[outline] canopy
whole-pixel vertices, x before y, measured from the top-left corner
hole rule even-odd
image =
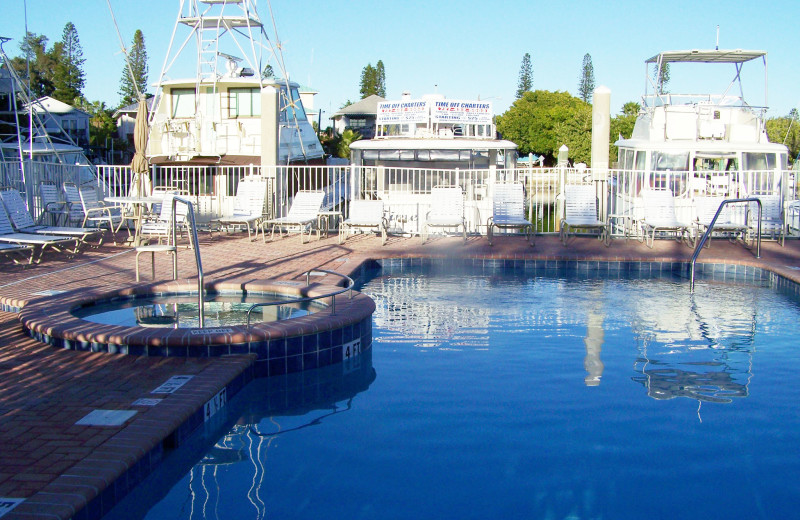
[[[696,50],[672,51],[666,51],[661,53],[646,60],[646,63],[657,63],[661,57],[661,63],[684,62],[713,63],[743,63],[757,58],[767,56],[765,51],[736,49],[734,50]]]

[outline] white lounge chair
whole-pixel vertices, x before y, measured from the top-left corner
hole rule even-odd
[[[382,240],[382,245],[386,244],[388,223],[384,215],[384,203],[380,200],[354,200],[350,202],[349,213],[349,217],[342,222],[339,231],[339,244],[344,243],[353,228],[368,229],[376,228],[381,234]]]
[[[737,205],[727,204],[723,207],[719,216],[714,224],[714,231],[728,234],[730,238],[734,238],[739,234],[744,241],[747,233],[748,227],[745,222],[744,205]],[[695,224],[696,231],[694,240],[696,240],[705,233],[719,208],[725,198],[720,196],[699,196],[694,199],[695,208],[697,214]],[[710,247],[710,239],[707,243],[707,247]]]
[[[641,194],[642,198],[642,208],[643,216],[640,222],[643,235],[641,238],[649,248],[653,248],[656,232],[670,232],[675,233],[676,239],[680,241],[687,237],[689,246],[695,245],[690,229],[690,223],[680,221],[676,218],[674,197],[671,190],[643,190]]]
[[[248,232],[248,239],[252,239],[252,231],[257,235],[259,222],[263,219],[267,187],[267,178],[259,176],[250,176],[242,179],[238,184],[232,213],[213,220],[219,228],[238,227],[245,226]]]
[[[508,228],[512,228],[524,230],[526,239],[533,247],[533,242],[531,238],[533,234],[533,226],[531,222],[525,218],[524,211],[524,190],[521,183],[506,183],[494,185],[493,210],[493,215],[487,220],[487,237],[489,245],[492,246],[493,230],[494,226],[501,229]]]
[[[0,243],[0,255],[10,257],[13,262],[17,264],[23,263],[18,260],[19,259],[13,257],[13,255],[24,255],[24,253],[30,253],[25,263],[31,263],[31,259],[34,251],[34,247],[30,245],[6,243]]]
[[[565,216],[560,222],[560,236],[562,243],[566,247],[570,232],[574,233],[576,229],[598,231],[598,237],[607,247],[610,243],[610,232],[608,222],[598,219],[596,189],[594,185],[565,185],[564,190]]]
[[[50,248],[60,252],[66,247],[72,244],[73,252],[77,247],[77,239],[62,236],[35,234],[37,233],[25,233],[15,232],[10,219],[6,211],[4,206],[0,203],[0,243],[13,244],[32,248],[31,255],[28,260],[28,264],[38,263],[41,259],[45,249]]]
[[[292,203],[287,215],[273,219],[262,221],[262,232],[264,232],[264,241],[266,241],[265,234],[265,226],[271,226],[271,241],[274,237],[276,227],[281,235],[283,228],[295,227],[299,227],[301,243],[305,243],[305,230],[308,229],[309,237],[315,225],[317,229],[318,239],[320,236],[318,222],[322,205],[325,195],[325,191],[304,191],[302,190],[297,192]]]
[[[87,240],[90,236],[97,235],[101,235],[96,245],[97,246],[101,245],[103,240],[103,230],[95,228],[66,227],[37,225],[28,211],[25,202],[18,191],[13,189],[0,191],[0,198],[16,231],[22,233],[33,233],[47,235],[61,236],[76,239],[76,246],[72,253],[76,253],[80,244],[88,244]]]
[[[432,188],[431,195],[431,207],[426,216],[426,221],[422,229],[422,243],[424,244],[427,240],[430,227],[441,228],[455,228],[462,227],[462,231],[463,241],[466,242],[466,226],[464,216],[464,206],[463,193],[461,187],[457,186],[437,186]]]

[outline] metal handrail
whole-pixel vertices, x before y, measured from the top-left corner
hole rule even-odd
[[[690,286],[690,292],[694,292],[695,265],[698,256],[713,230],[716,221],[725,205],[731,203],[756,202],[758,206],[758,219],[756,243],[756,258],[760,258],[761,227],[762,205],[760,198],[752,197],[754,198],[727,199],[722,201],[701,239],[695,248],[691,261]]]
[[[347,281],[348,285],[340,290],[313,297],[306,297],[283,300],[275,302],[254,303],[247,311],[247,319],[246,324],[249,329],[250,321],[252,311],[257,308],[292,303],[300,303],[317,300],[323,298],[332,297],[331,314],[335,314],[335,296],[349,291],[349,299],[352,299],[352,288],[354,285],[354,280],[347,276],[337,272],[328,270],[317,269],[305,272],[306,278],[306,286],[310,286],[310,276],[314,273],[325,273],[341,277]]]
[[[194,250],[195,257],[198,274],[198,295],[199,317],[199,327],[204,328],[204,277],[197,235],[195,217],[192,203],[185,199],[176,196],[172,198],[172,225],[171,229],[172,233],[172,243],[177,249],[176,232],[177,225],[176,212],[177,203],[180,202],[186,205],[188,209],[187,217],[189,222],[190,229],[189,230],[190,242]],[[177,273],[177,254],[173,255],[174,268],[174,272]]]

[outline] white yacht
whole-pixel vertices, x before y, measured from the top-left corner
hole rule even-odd
[[[676,197],[693,192],[725,196],[749,196],[756,192],[781,190],[781,172],[787,171],[788,149],[784,145],[770,142],[766,132],[764,117],[766,110],[766,52],[747,50],[716,50],[665,51],[646,60],[647,86],[640,111],[631,137],[615,142],[619,150],[618,165],[622,171],[643,172],[640,183],[631,194],[635,196],[640,188],[671,189]],[[732,78],[726,89],[718,94],[682,94],[667,92],[664,74],[666,67],[698,63],[730,67]],[[742,71],[744,63],[763,62],[764,76],[764,103],[760,106],[751,105],[743,98]]]
[[[150,132],[147,155],[152,165],[260,165],[263,148],[275,145],[262,127],[262,90],[269,85],[278,90],[280,99],[278,164],[324,164],[324,155],[322,147],[303,107],[298,84],[287,79],[265,78],[262,72],[272,57],[278,72],[287,78],[279,50],[268,38],[258,14],[255,0],[181,0],[180,9],[159,81],[155,108],[150,117]],[[177,59],[193,39],[196,44],[196,75],[180,79],[170,79],[169,74],[176,69]],[[180,27],[189,28],[189,33],[179,45],[175,42]]]

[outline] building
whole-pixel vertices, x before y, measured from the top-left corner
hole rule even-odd
[[[334,124],[334,128],[337,133],[341,134],[347,129],[351,129],[358,132],[365,139],[371,139],[375,137],[376,123],[379,103],[386,101],[385,98],[375,95],[371,95],[355,103],[347,106],[335,113],[332,117]]]

